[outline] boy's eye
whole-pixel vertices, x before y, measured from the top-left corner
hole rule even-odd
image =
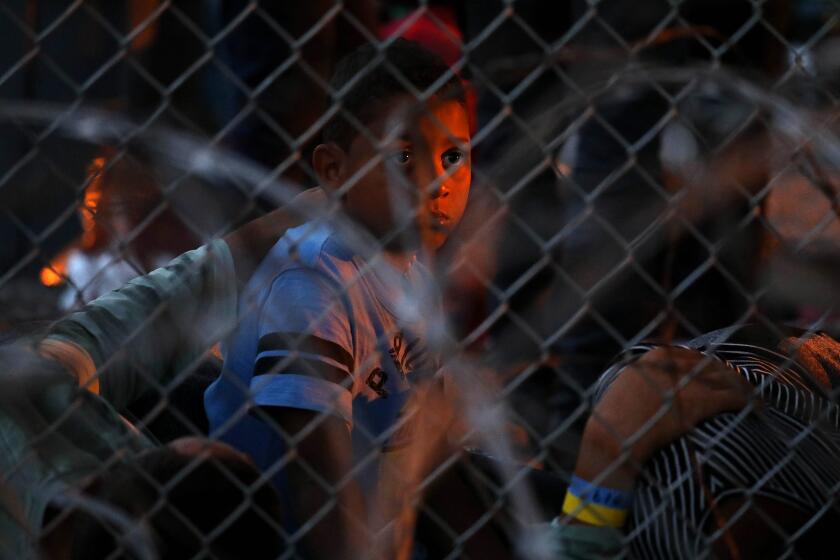
[[[459,150],[451,150],[443,154],[442,159],[443,164],[445,169],[457,165],[462,162],[464,158],[464,154]]]
[[[390,157],[391,160],[399,165],[408,165],[411,161],[411,152],[407,150],[404,150],[393,153]]]

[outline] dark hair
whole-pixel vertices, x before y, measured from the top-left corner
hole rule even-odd
[[[151,531],[158,557],[162,559],[190,558],[204,551],[218,558],[239,558],[246,546],[251,558],[276,558],[281,552],[279,497],[269,481],[260,481],[259,471],[242,457],[235,454],[187,455],[164,447],[142,453],[134,459],[119,463],[101,475],[89,493],[141,523],[146,523]],[[84,514],[74,527],[73,558],[106,558],[117,552],[119,557],[133,557],[131,548],[122,541],[119,529],[89,514]]]
[[[396,96],[414,93],[408,84],[422,94],[434,87],[433,95],[466,104],[464,87],[458,76],[435,54],[427,50],[417,43],[403,39],[397,39],[381,50],[378,45],[365,44],[344,57],[338,64],[330,84],[333,89],[333,104],[339,104],[341,109],[324,127],[322,133],[323,143],[333,142],[345,149],[349,147],[358,132],[358,126],[354,120],[363,125],[372,122],[384,103]]]

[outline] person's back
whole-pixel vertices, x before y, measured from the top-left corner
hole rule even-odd
[[[659,450],[644,467],[635,490],[635,498],[627,530],[631,556],[643,558],[695,557],[710,554],[751,558],[776,557],[788,549],[809,558],[821,556],[820,543],[828,526],[840,519],[840,510],[828,499],[840,476],[840,410],[831,395],[840,383],[840,344],[824,334],[764,325],[739,325],[703,335],[682,345],[705,354],[747,380],[764,406],[758,413],[726,412],[705,420],[684,436]],[[658,345],[640,345],[605,373],[598,384],[598,396],[603,395],[628,364]]]

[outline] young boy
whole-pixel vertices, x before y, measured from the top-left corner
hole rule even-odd
[[[430,324],[439,304],[422,257],[441,246],[464,214],[471,181],[468,120],[462,84],[441,60],[412,43],[398,40],[381,53],[373,46],[363,47],[342,60],[331,83],[342,110],[324,129],[323,143],[314,150],[313,166],[323,187],[340,201],[344,213],[362,229],[361,234],[335,222],[311,222],[291,230],[275,245],[248,285],[239,306],[240,325],[226,342],[224,371],[204,396],[212,434],[250,454],[258,465],[276,480],[288,502],[291,526],[304,526],[304,546],[313,557],[355,557],[364,545],[365,510],[375,484],[379,454],[409,442],[398,421],[413,383],[434,373],[436,360],[426,349]]]

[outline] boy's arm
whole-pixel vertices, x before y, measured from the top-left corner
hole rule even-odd
[[[304,531],[303,543],[308,558],[359,558],[366,549],[364,537],[367,520],[362,493],[352,473],[353,461],[351,432],[353,375],[354,371],[353,344],[348,310],[342,296],[342,288],[320,273],[312,270],[294,269],[283,273],[275,279],[261,313],[258,348],[251,385],[253,402],[261,409],[258,414],[288,437],[289,447],[294,447],[293,459],[285,468],[294,525]]]
[[[328,201],[326,193],[319,186],[307,190],[296,196],[288,205],[273,211],[242,226],[223,238],[230,250],[236,277],[240,285],[244,286],[270,249],[287,230],[302,224],[306,220],[316,216],[327,207]]]
[[[305,557],[319,559],[355,559],[364,557],[364,552],[370,550],[367,534],[367,517],[364,496],[352,472],[353,458],[351,435],[345,420],[332,415],[323,415],[313,411],[283,407],[264,407],[263,409],[279,427],[295,441],[295,458],[286,467],[289,499],[297,526],[306,530],[302,538]]]
[[[55,323],[49,330],[40,347],[42,354],[59,361],[75,374],[80,384],[102,395],[118,408],[130,403],[151,385],[164,383],[166,378],[199,358],[235,325],[238,288],[245,283],[263,257],[285,231],[300,224],[308,213],[326,203],[321,189],[310,189],[294,199],[290,205],[247,224],[224,238],[177,257],[165,267],[133,280],[121,288],[101,297]]]

